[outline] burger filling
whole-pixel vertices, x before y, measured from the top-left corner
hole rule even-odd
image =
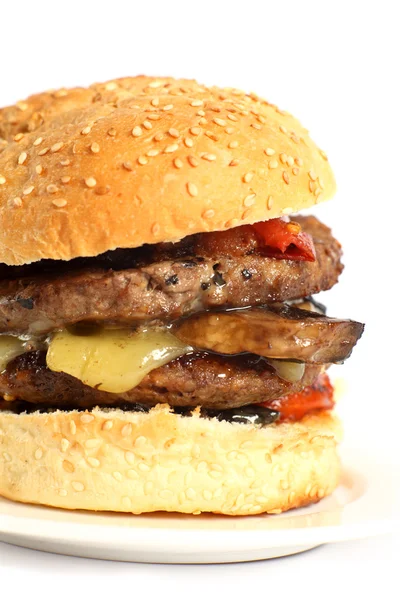
[[[279,420],[298,420],[308,413],[333,408],[333,393],[326,371],[332,363],[340,363],[347,359],[364,329],[359,322],[327,318],[323,307],[309,296],[335,285],[342,270],[340,245],[332,236],[330,230],[313,217],[296,217],[296,220],[278,219],[221,232],[191,235],[176,243],[149,245],[136,249],[115,250],[94,258],[75,259],[67,262],[50,260],[20,267],[0,266],[0,409],[13,411],[90,409],[96,406],[118,407],[128,410],[147,410],[159,403],[168,403],[176,411],[186,415],[199,406],[203,415],[239,422],[266,424]]]

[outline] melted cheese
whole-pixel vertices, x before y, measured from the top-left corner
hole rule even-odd
[[[9,362],[13,359],[26,351],[25,347],[25,343],[16,337],[5,335],[0,335],[0,373],[4,370]]]
[[[192,348],[181,342],[169,332],[155,329],[136,332],[126,329],[111,329],[102,331],[89,335],[76,335],[65,330],[55,334],[50,342],[47,354],[47,367],[54,371],[66,373],[81,380],[84,384],[105,391],[115,393],[123,393],[137,386],[149,372],[192,350]]]
[[[280,378],[290,382],[294,383],[298,381],[303,377],[305,370],[305,363],[298,363],[289,361],[268,359],[268,361],[274,368],[277,374]]]

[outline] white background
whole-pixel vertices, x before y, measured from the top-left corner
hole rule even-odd
[[[396,1],[298,1],[166,1],[56,2],[3,0],[0,4],[1,75],[0,84],[0,105],[10,104],[42,89],[86,84],[127,75],[145,74],[193,77],[206,84],[227,85],[258,93],[299,117],[329,156],[337,176],[338,194],[334,201],[317,208],[317,215],[331,225],[344,247],[346,268],[339,285],[322,297],[332,316],[350,317],[367,322],[366,331],[352,358],[334,374],[347,380],[347,392],[338,407],[345,421],[347,439],[355,445],[384,452],[399,472],[397,423],[400,413],[398,338],[400,331],[397,300],[400,242],[400,131],[398,82],[400,50]],[[399,535],[360,542],[326,546],[297,557],[250,564],[218,566],[158,566],[121,564],[53,556],[0,545],[0,577],[3,594],[9,587],[16,598],[29,593],[29,597],[71,596],[84,597],[86,589],[97,596],[145,594],[150,597],[216,597],[223,593],[235,598],[254,593],[275,593],[283,597],[350,596],[351,590],[378,592],[384,597],[396,598],[396,574],[400,548]]]

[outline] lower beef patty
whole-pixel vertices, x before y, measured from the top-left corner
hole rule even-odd
[[[251,354],[232,357],[219,356],[202,352],[186,355],[152,371],[137,387],[123,394],[113,394],[88,387],[75,378],[66,374],[50,371],[46,366],[46,356],[44,352],[30,352],[15,358],[0,375],[0,394],[43,407],[59,408],[91,408],[97,405],[118,406],[127,403],[138,403],[150,405],[168,402],[171,406],[188,407],[200,406],[213,409],[232,408],[275,399],[292,392],[296,392],[313,383],[317,377],[325,368],[320,365],[306,365],[302,379],[295,383],[290,383],[278,377],[265,359]],[[0,401],[0,409],[11,408],[13,403],[9,401]]]
[[[335,284],[342,269],[340,244],[333,238],[329,229],[313,217],[295,217],[305,232],[312,236],[316,251],[316,261],[281,260],[263,255],[250,228],[243,231],[240,227],[224,233],[223,239],[215,234],[200,234],[186,238],[177,244],[162,244],[131,250],[120,250],[92,259],[76,259],[67,263],[60,261],[42,261],[36,265],[15,268],[3,266],[0,272],[0,332],[42,334],[83,320],[115,321],[122,324],[152,319],[165,319],[211,308],[252,306],[300,298],[328,289]]]

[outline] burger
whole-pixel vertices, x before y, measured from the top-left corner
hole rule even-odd
[[[140,513],[163,511],[197,514],[207,512],[234,515],[277,513],[318,501],[336,489],[341,471],[336,447],[342,434],[334,409],[334,393],[327,372],[330,365],[345,362],[363,331],[362,323],[329,317],[314,295],[335,285],[342,270],[341,247],[327,227],[314,217],[294,214],[334,195],[335,181],[326,155],[310,138],[307,131],[289,114],[253,94],[229,88],[206,87],[191,80],[138,76],[80,88],[44,92],[0,110],[0,495],[11,500],[65,508]]]

